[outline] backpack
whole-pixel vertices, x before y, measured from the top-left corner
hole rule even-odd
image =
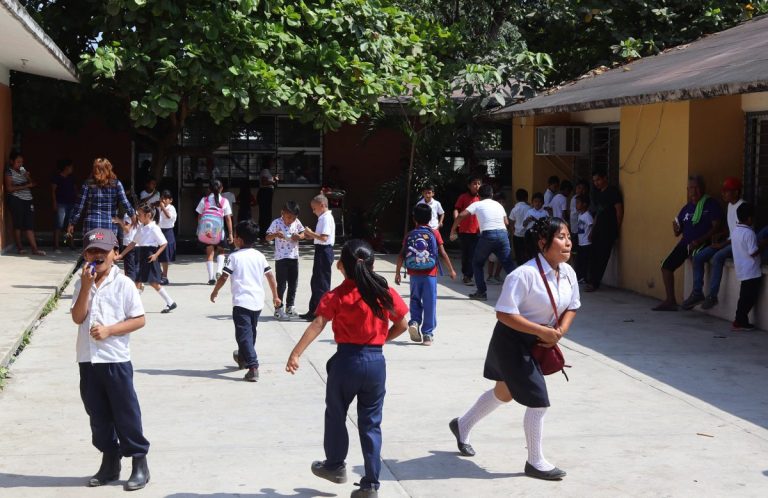
[[[222,207],[211,205],[208,195],[204,200],[204,209],[199,218],[197,229],[197,237],[200,242],[207,245],[218,245],[221,241],[223,237],[224,221],[224,216]]]
[[[438,247],[436,238],[434,232],[428,227],[419,227],[408,233],[403,249],[404,267],[409,270],[430,271],[439,265],[438,260]]]

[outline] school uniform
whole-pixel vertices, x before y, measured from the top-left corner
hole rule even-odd
[[[347,278],[341,285],[324,295],[317,306],[316,315],[331,321],[334,338],[338,345],[337,351],[328,361],[326,367],[327,372],[324,447],[326,457],[325,466],[329,469],[343,467],[348,452],[349,440],[346,425],[347,410],[353,399],[357,396],[358,428],[364,461],[365,474],[360,482],[361,488],[378,488],[381,465],[380,453],[382,441],[381,426],[386,376],[386,365],[382,350],[389,328],[389,321],[399,322],[409,310],[397,292],[390,287],[389,292],[393,300],[393,311],[385,311],[386,319],[378,319],[362,298],[354,281]]]
[[[444,215],[444,210],[440,202],[433,198],[430,202],[426,202],[424,198],[421,198],[416,204],[424,204],[430,207],[432,213],[430,221],[428,225],[431,229],[437,230],[440,228],[439,217]]]
[[[315,239],[314,245],[313,271],[310,283],[311,287],[311,298],[309,304],[308,315],[313,315],[323,295],[330,290],[332,267],[334,258],[333,247],[335,240],[335,221],[329,209],[319,216],[315,232],[320,235],[329,235],[326,241]]]
[[[751,226],[738,223],[731,233],[731,243],[736,277],[740,282],[740,292],[738,300],[734,325],[742,326],[749,325],[749,313],[757,302],[762,278],[761,259],[758,253],[757,237]]]
[[[576,229],[577,228],[578,251],[576,261],[576,271],[578,278],[588,279],[588,275],[589,263],[592,244],[590,238],[594,224],[594,219],[589,211],[585,209],[585,213],[578,213]]]
[[[264,275],[272,271],[264,255],[259,251],[253,248],[243,248],[232,253],[222,271],[230,277],[233,309],[232,315],[235,326],[235,336],[238,347],[238,358],[241,363],[249,368],[258,368],[259,364],[255,346],[257,331],[257,322],[263,308],[265,296],[264,287]]]
[[[160,228],[153,220],[149,224],[141,226],[134,237],[134,242],[136,246],[139,271],[136,281],[144,283],[158,283],[162,281],[162,276],[160,266],[157,260],[150,262],[149,257],[157,251],[159,247],[168,243]]]
[[[509,213],[509,220],[513,225],[513,249],[515,260],[518,265],[524,264],[528,259],[525,244],[525,237],[526,227],[524,223],[531,206],[526,201],[518,201]]]
[[[206,197],[210,206],[217,206],[221,209],[224,229],[222,239],[218,245],[222,249],[230,251],[231,247],[227,239],[227,228],[226,217],[233,214],[231,205],[227,199],[223,195],[219,195],[219,201],[217,205],[214,193],[207,196],[202,197],[197,206],[196,207],[196,211],[200,216],[205,210],[205,205]]]
[[[285,303],[288,308],[294,307],[298,280],[299,242],[289,239],[293,235],[303,233],[305,230],[298,218],[290,225],[286,225],[281,217],[272,221],[266,232],[268,234],[275,234],[279,232],[285,233],[286,239],[274,238],[274,245],[275,269],[276,275],[278,295],[282,301],[287,286],[288,293]]]
[[[163,234],[167,241],[167,245],[165,249],[159,256],[158,261],[162,263],[174,262],[176,258],[176,242],[175,235],[173,230],[177,219],[177,212],[174,206],[169,204],[165,209],[168,213],[167,217],[162,209],[158,208],[159,214],[159,219],[158,224]]]
[[[517,331],[499,321],[496,325],[490,342],[484,368],[484,377],[491,380],[505,382],[517,402],[525,406],[537,408],[550,406],[546,384],[539,365],[531,356],[530,349],[538,340],[537,336]],[[495,308],[497,312],[521,315],[534,323],[556,327],[556,321],[545,285],[539,271],[535,259],[531,259],[507,276]],[[559,316],[568,310],[577,310],[580,306],[580,297],[576,275],[573,269],[567,263],[560,263],[559,279],[555,279],[556,273],[544,258],[539,256],[543,269],[556,303]]]
[[[96,324],[110,325],[144,315],[144,309],[135,285],[129,278],[122,274],[117,266],[113,266],[100,286],[93,285],[90,290],[88,312],[83,322],[78,327],[76,350],[80,374],[80,395],[90,420],[93,445],[105,454],[118,453],[125,457],[140,457],[147,454],[150,444],[143,434],[140,408],[133,384],[133,370],[129,349],[130,334],[108,337],[102,340],[94,340],[90,334],[91,327]],[[71,308],[75,305],[83,282],[79,279],[75,282]]]
[[[410,321],[419,324],[422,335],[432,339],[437,323],[436,307],[437,303],[437,278],[439,267],[439,259],[431,270],[417,270],[407,269],[410,283]],[[438,254],[434,257],[439,258],[439,249],[445,244],[439,231],[431,228]],[[403,257],[406,256],[406,244],[410,234],[408,233],[403,243]],[[416,230],[432,227],[421,225]]]
[[[123,268],[125,275],[133,281],[137,281],[139,268],[138,263],[137,251],[130,251],[123,257]],[[138,224],[130,227],[130,228],[127,232],[123,231],[123,248],[131,244],[132,243],[140,225]],[[126,214],[123,219],[123,223],[131,223],[131,218]]]

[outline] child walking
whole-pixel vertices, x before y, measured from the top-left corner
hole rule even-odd
[[[334,259],[333,246],[335,242],[335,221],[331,212],[328,207],[328,198],[323,195],[316,195],[311,202],[312,212],[319,218],[314,231],[305,226],[305,236],[314,239],[314,255],[312,276],[310,281],[311,296],[307,312],[299,317],[307,321],[313,321],[315,316],[315,310],[322,296],[330,290],[332,265]]]
[[[731,234],[731,241],[735,271],[737,277],[741,284],[735,319],[732,325],[734,331],[754,330],[755,326],[749,322],[749,313],[757,302],[762,278],[760,251],[757,242],[757,237],[752,227],[754,212],[754,205],[744,202],[737,209],[738,223]]]
[[[248,368],[243,380],[255,383],[259,377],[259,364],[255,346],[258,319],[263,308],[265,296],[263,284],[265,276],[270,288],[275,308],[281,307],[281,300],[277,293],[275,278],[264,255],[253,247],[259,236],[258,226],[251,220],[245,220],[236,224],[234,243],[237,250],[230,255],[221,275],[218,279],[210,296],[210,301],[215,302],[219,291],[231,276],[231,287],[233,307],[232,315],[235,326],[235,337],[239,348],[233,351],[233,359],[240,369]]]
[[[206,265],[209,285],[214,285],[222,273],[225,262],[225,253],[229,252],[233,240],[232,221],[232,208],[228,200],[222,196],[223,186],[221,180],[213,180],[209,186],[209,194],[201,199],[196,208],[198,215],[198,240],[201,240],[201,227],[206,233],[204,237],[206,246]],[[214,255],[216,259],[216,269],[214,269]]]
[[[132,457],[132,473],[125,485],[126,491],[144,488],[150,478],[146,457],[150,444],[143,434],[140,408],[133,384],[133,369],[130,356],[129,334],[145,326],[144,308],[134,283],[114,265],[118,249],[117,237],[111,229],[95,229],[84,234],[84,263],[80,278],[75,284],[70,314],[78,327],[76,352],[80,376],[80,395],[89,418],[93,444],[102,454],[102,463],[96,474],[90,478],[88,485],[92,487],[101,486],[120,478],[121,457]]]
[[[168,243],[167,247],[160,255],[159,260],[161,265],[162,275],[161,281],[162,285],[168,285],[168,271],[169,263],[175,261],[176,257],[176,242],[175,235],[173,230],[177,219],[177,213],[173,204],[173,198],[170,191],[164,190],[161,194],[158,209],[159,213],[158,220],[158,224]]]
[[[154,221],[155,209],[146,204],[141,204],[137,210],[138,219],[142,226],[137,231],[132,242],[128,244],[118,257],[120,259],[137,247],[138,272],[137,283],[149,283],[159,294],[167,305],[160,313],[168,313],[177,308],[177,305],[160,283],[162,278],[158,258],[167,246],[167,241],[160,228]]]
[[[380,456],[382,441],[381,429],[382,413],[385,391],[386,365],[382,350],[384,342],[396,338],[406,330],[407,307],[396,291],[388,287],[387,280],[373,271],[374,255],[370,245],[358,239],[353,239],[344,244],[337,267],[344,277],[343,283],[323,296],[316,310],[316,316],[292,351],[287,362],[286,371],[294,374],[298,368],[301,355],[331,320],[337,351],[327,364],[326,402],[324,440],[325,460],[312,462],[311,469],[314,475],[336,483],[347,482],[345,459],[348,453],[349,439],[346,427],[346,416],[350,404],[357,396],[358,427],[364,461],[365,474],[360,482],[360,488],[351,493],[352,498],[377,497],[381,464]]]
[[[298,204],[294,201],[288,201],[281,210],[281,216],[272,222],[266,232],[266,240],[275,242],[275,270],[277,282],[277,293],[282,302],[287,287],[286,307],[280,306],[275,308],[275,318],[281,321],[286,321],[297,315],[295,308],[295,299],[298,280],[299,258],[299,241],[304,238],[304,227],[298,219],[300,209]]]
[[[455,279],[456,275],[450,259],[443,246],[443,240],[438,230],[432,229],[429,224],[432,211],[427,204],[417,204],[413,209],[413,218],[416,228],[407,234],[396,264],[395,282],[398,286],[401,282],[401,270],[404,264],[410,279],[410,319],[408,329],[411,340],[421,343],[426,346],[432,346],[434,333],[437,323],[436,316],[437,294],[437,274],[439,267],[438,257],[441,257],[449,271],[451,279]]]

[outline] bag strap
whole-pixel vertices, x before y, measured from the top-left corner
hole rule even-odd
[[[540,261],[539,255],[537,254],[535,259],[541,276],[544,282],[550,301],[554,313],[557,329],[560,325],[559,315],[557,311],[557,307],[551,290],[547,279],[544,272],[543,267]]]

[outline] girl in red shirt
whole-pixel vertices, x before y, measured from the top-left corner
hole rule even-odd
[[[290,354],[285,370],[293,374],[299,367],[299,357],[331,320],[337,351],[327,362],[326,406],[324,440],[325,460],[312,462],[311,470],[314,474],[335,483],[347,482],[345,459],[348,451],[349,440],[345,421],[349,405],[357,396],[358,426],[365,466],[365,476],[361,479],[360,488],[352,492],[352,498],[377,497],[379,486],[382,412],[385,390],[386,366],[382,351],[382,344],[397,337],[406,330],[408,308],[397,292],[389,287],[386,279],[373,271],[374,255],[370,246],[362,240],[352,239],[344,244],[337,267],[344,277],[342,284],[324,295],[315,312],[316,316]]]

